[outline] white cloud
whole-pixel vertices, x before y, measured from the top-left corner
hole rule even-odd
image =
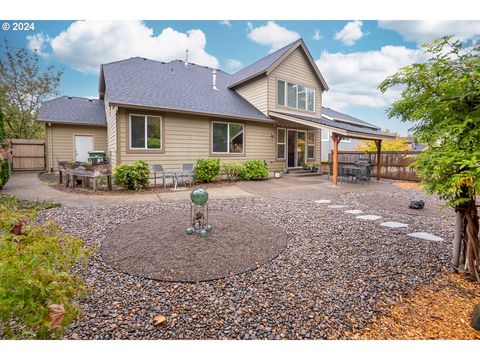
[[[400,94],[400,89],[389,90],[386,94],[381,94],[377,86],[387,77],[397,72],[400,68],[413,63],[426,60],[423,51],[418,49],[410,49],[403,46],[384,46],[380,50],[361,52],[356,52],[347,54],[323,52],[316,62],[331,89],[324,96],[324,105],[341,110],[353,105],[371,107],[375,108],[389,106]]]
[[[35,33],[37,34],[29,35],[26,37],[27,41],[27,45],[29,49],[36,52],[40,55],[45,55],[44,50],[46,43],[50,40],[48,36],[46,36],[42,33]]]
[[[468,20],[457,21],[453,20],[441,21],[430,20],[426,21],[419,20],[411,21],[399,21],[383,20],[378,23],[379,27],[396,31],[407,41],[413,41],[419,44],[423,44],[446,35],[455,35],[455,37],[461,40],[466,40],[480,35],[480,21],[466,21]]]
[[[316,40],[314,41],[319,41],[322,37],[319,30],[315,30],[315,32],[313,36],[312,35],[312,39]]]
[[[243,64],[238,60],[234,59],[228,59],[226,62],[227,67],[231,69],[237,69],[241,67],[242,67]]]
[[[51,55],[58,61],[69,65],[73,68],[84,73],[98,73],[100,64],[120,60],[131,57],[139,56],[161,61],[169,61],[175,59],[185,59],[185,49],[189,49],[189,58],[191,62],[216,68],[220,65],[214,56],[205,51],[206,37],[203,31],[195,29],[183,33],[169,27],[162,30],[161,34],[154,36],[153,30],[140,21],[87,21],[77,21],[71,24],[69,28],[48,41],[52,51]],[[39,38],[31,40],[32,46],[36,46],[36,41],[42,38],[37,34]]]
[[[222,20],[218,22],[220,23],[218,24],[226,26],[231,28],[233,26],[230,22],[229,20]]]
[[[264,46],[269,46],[270,48],[269,52],[273,52],[290,43],[300,38],[300,34],[294,31],[288,29],[284,27],[280,26],[273,21],[268,21],[266,25],[264,25],[254,28],[252,23],[247,23],[248,32],[248,38]]]
[[[351,46],[366,34],[362,32],[362,28],[363,22],[356,20],[346,24],[344,28],[340,31],[335,34],[335,39],[342,41],[345,45]]]

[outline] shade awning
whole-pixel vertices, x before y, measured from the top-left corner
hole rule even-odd
[[[387,134],[372,125],[373,127],[359,126],[349,123],[344,123],[332,119],[328,119],[324,117],[315,117],[284,113],[281,112],[269,111],[269,117],[276,118],[293,122],[303,125],[310,126],[316,128],[328,130],[344,137],[368,140],[390,140],[395,138],[395,135]]]

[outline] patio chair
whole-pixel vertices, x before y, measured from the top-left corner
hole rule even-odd
[[[153,164],[152,167],[154,179],[154,186],[156,186],[157,182],[157,177],[163,180],[163,187],[166,188],[166,179],[171,178],[175,183],[175,175],[174,173],[166,172],[161,164]]]
[[[192,184],[193,178],[193,174],[194,164],[192,163],[188,163],[186,164],[182,164],[182,170],[177,174],[177,178],[181,179],[183,185],[185,186],[185,178],[189,178],[190,179],[189,186],[193,185]]]

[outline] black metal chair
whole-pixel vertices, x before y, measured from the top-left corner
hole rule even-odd
[[[157,177],[163,180],[163,187],[166,188],[166,179],[171,178],[174,183],[176,179],[176,177],[175,173],[166,171],[164,170],[162,165],[160,164],[154,164],[152,166],[154,181],[154,186],[158,185],[157,184]]]

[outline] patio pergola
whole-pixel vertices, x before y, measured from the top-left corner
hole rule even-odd
[[[279,112],[268,112],[271,117],[293,122],[299,124],[330,131],[333,144],[333,156],[332,183],[337,186],[338,176],[338,148],[340,141],[344,138],[367,140],[374,140],[377,150],[376,177],[378,181],[380,179],[381,163],[381,144],[383,140],[387,140],[395,138],[395,136],[382,132],[380,128],[356,118],[333,110],[328,108],[322,108],[323,113],[321,117],[315,117]]]

